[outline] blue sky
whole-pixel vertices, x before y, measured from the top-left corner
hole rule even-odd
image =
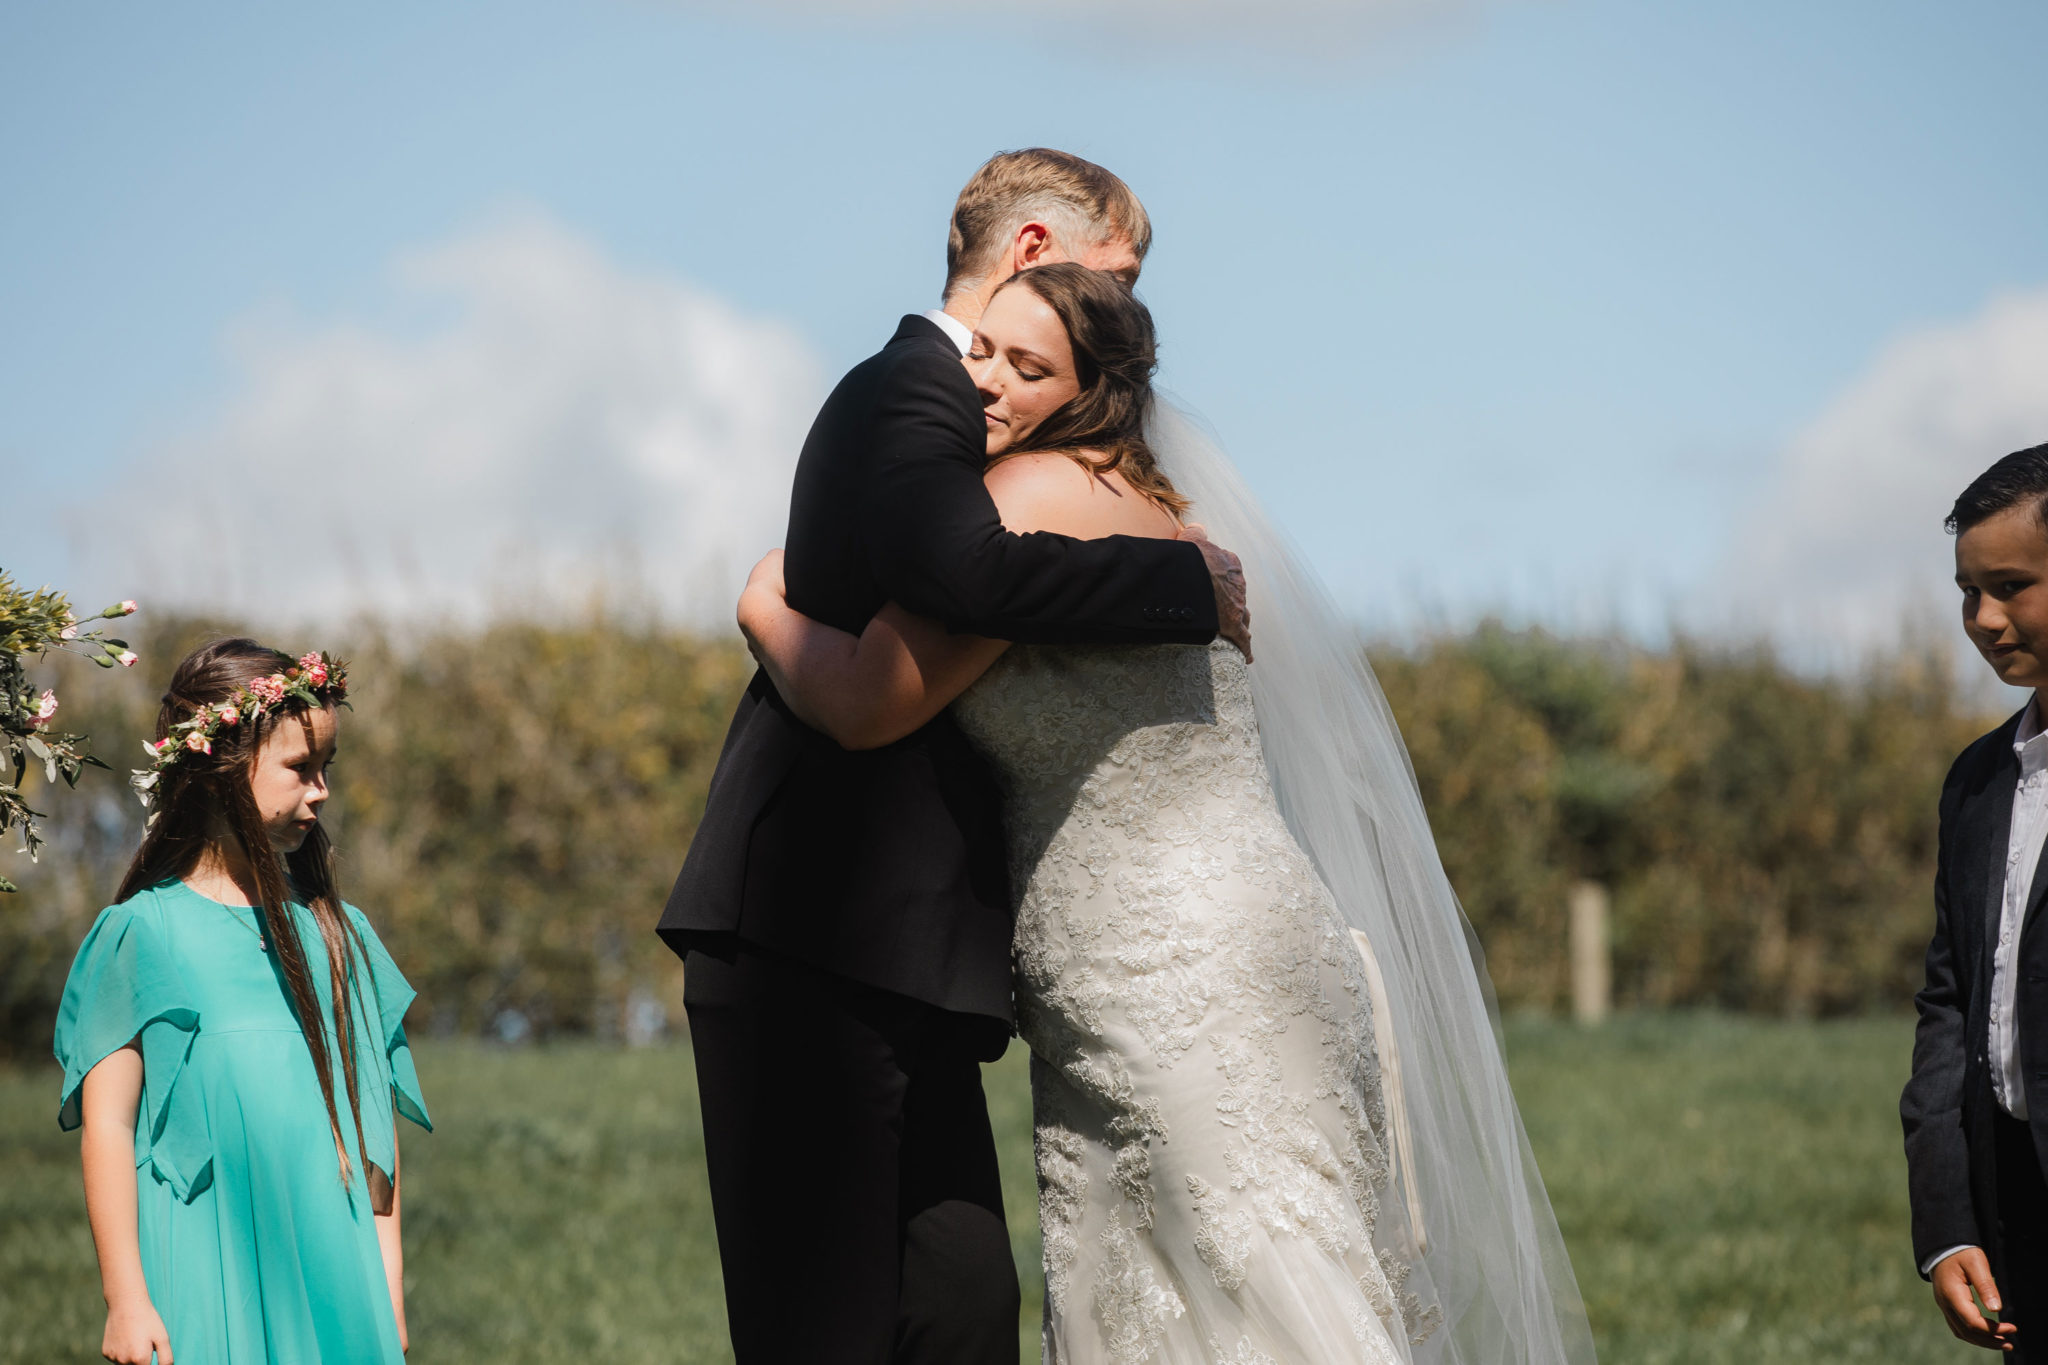
[[[945,214],[961,180],[993,149],[1047,142],[1120,171],[1148,202],[1160,234],[1142,286],[1162,325],[1165,382],[1209,416],[1343,600],[1372,625],[1426,625],[1487,612],[1655,627],[1671,613],[1766,623],[1784,581],[1841,571],[1842,552],[1801,544],[1836,492],[1854,504],[1870,429],[1904,432],[1870,477],[1892,491],[1827,534],[1927,578],[1947,496],[2044,416],[2048,351],[2033,348],[2048,308],[2047,9],[2005,2],[1646,5],[1609,0],[1501,0],[1320,35],[1310,0],[1193,4],[1171,23],[1140,0],[1021,21],[910,5],[497,2],[329,10],[6,5],[0,20],[0,477],[12,506],[0,566],[95,597],[163,593],[276,607],[214,574],[181,581],[177,516],[230,540],[319,495],[320,462],[358,456],[269,414],[346,342],[401,358],[481,331],[482,294],[419,284],[406,263],[525,224],[602,262],[577,278],[627,281],[782,339],[749,348],[756,451],[793,440],[821,382],[876,346],[902,311],[936,302]],[[1930,334],[2014,378],[1959,394],[1912,359]],[[542,481],[504,537],[550,537],[552,466],[537,457],[501,475]],[[407,476],[440,457],[430,442],[350,514],[370,521],[407,502]],[[731,418],[716,392],[685,413],[708,461]],[[597,464],[581,493],[597,539],[605,502],[641,499]],[[1897,393],[1974,407],[1935,440]],[[616,422],[550,446],[571,461]],[[164,501],[220,468],[213,497]],[[298,548],[326,556],[328,522]],[[677,465],[667,486],[704,501]],[[484,382],[449,402],[494,402]],[[1864,610],[1894,609],[1895,583]]]

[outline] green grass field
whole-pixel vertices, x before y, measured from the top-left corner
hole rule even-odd
[[[1971,1361],[1980,1357],[1949,1338],[1908,1260],[1903,1166],[1894,1106],[1910,1048],[1910,1022],[1894,1019],[1794,1025],[1717,1017],[1650,1017],[1586,1033],[1564,1024],[1515,1022],[1507,1030],[1513,1075],[1607,1365]],[[729,1361],[688,1048],[624,1052],[577,1045],[513,1051],[444,1042],[419,1047],[419,1063],[440,1133],[408,1137],[406,1165],[409,1308],[416,1361],[547,1365],[586,1360],[620,1364]],[[75,1136],[56,1131],[54,1070],[0,1072],[0,1365],[96,1360],[102,1316],[77,1175]],[[1029,1165],[1029,1107],[1020,1048],[988,1073],[1019,1264],[1026,1276],[1026,1361],[1036,1359],[1036,1247]]]

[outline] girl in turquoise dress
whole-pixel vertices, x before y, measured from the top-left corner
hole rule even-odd
[[[55,1050],[64,1070],[60,1124],[81,1126],[86,1199],[108,1310],[103,1355],[132,1365],[400,1362],[405,1348],[396,1116],[430,1127],[401,1021],[414,994],[362,914],[336,895],[330,847],[319,821],[346,683],[342,664],[320,653],[294,659],[244,638],[203,646],[179,665],[163,701],[150,766],[136,781],[156,813],[118,895],[80,945],[61,1003]]]

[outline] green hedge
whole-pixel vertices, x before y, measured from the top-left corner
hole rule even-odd
[[[1447,868],[1483,943],[1502,1006],[1560,1010],[1567,1003],[1566,895],[1578,877],[1604,881],[1612,892],[1616,998],[1622,1006],[1705,1006],[1796,1016],[1903,1008],[1915,988],[1929,931],[1939,785],[1956,753],[1999,719],[1959,704],[1950,659],[1936,650],[1871,660],[1856,678],[1802,676],[1762,647],[1737,649],[1681,640],[1665,650],[1488,627],[1406,651],[1373,650],[1373,661],[1404,730]]]
[[[1371,655],[1408,740],[1448,869],[1484,942],[1503,1007],[1557,1011],[1566,999],[1565,896],[1574,879],[1596,877],[1614,889],[1617,993],[1623,1005],[1704,1005],[1795,1015],[1903,1007],[1928,927],[1936,791],[1951,756],[1996,719],[1959,706],[1945,662],[1908,653],[1875,662],[1856,678],[1804,677],[1764,652],[1681,642],[1665,649],[1486,628]],[[584,622],[421,629],[364,621],[321,638],[277,637],[293,653],[316,644],[351,657],[354,712],[345,719],[332,811],[345,894],[367,910],[422,993],[420,1031],[644,1035],[679,1017],[679,972],[650,932],[696,822],[731,708],[751,669],[737,643],[630,625],[601,610]],[[132,638],[144,658],[133,672],[54,667],[67,722],[88,733],[118,774],[91,773],[52,810],[42,862],[0,852],[0,870],[23,888],[0,902],[0,1055],[43,1050],[71,951],[117,882],[143,815],[122,781],[155,714],[156,692],[185,648],[233,623],[143,618]]]

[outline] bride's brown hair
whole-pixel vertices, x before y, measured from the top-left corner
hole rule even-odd
[[[1190,505],[1159,468],[1143,431],[1155,401],[1151,381],[1157,367],[1155,327],[1148,308],[1113,276],[1064,261],[1020,271],[997,289],[1026,288],[1049,306],[1061,322],[1071,345],[1080,393],[1040,423],[1025,442],[1027,450],[1063,453],[1095,474],[1116,472],[1133,488],[1178,515]]]
[[[254,794],[250,775],[263,742],[281,724],[298,724],[313,748],[310,710],[303,702],[287,702],[214,732],[210,753],[191,749],[160,773],[153,800],[154,817],[120,887],[117,902],[192,871],[205,855],[230,843],[240,848],[253,870],[269,943],[302,1029],[336,1140],[342,1178],[350,1178],[334,1080],[338,1069],[360,1152],[365,1151],[355,1059],[355,1033],[349,985],[351,958],[367,959],[361,939],[346,917],[336,886],[331,845],[323,827],[316,823],[298,850],[282,858],[272,849]],[[203,645],[180,662],[162,698],[154,734],[160,741],[202,706],[225,703],[250,682],[295,666],[291,656],[239,636]],[[310,911],[324,947],[331,1002],[332,1036],[322,1017],[307,950],[287,905],[294,898]],[[371,1175],[373,1205],[386,1203],[377,1176]]]

